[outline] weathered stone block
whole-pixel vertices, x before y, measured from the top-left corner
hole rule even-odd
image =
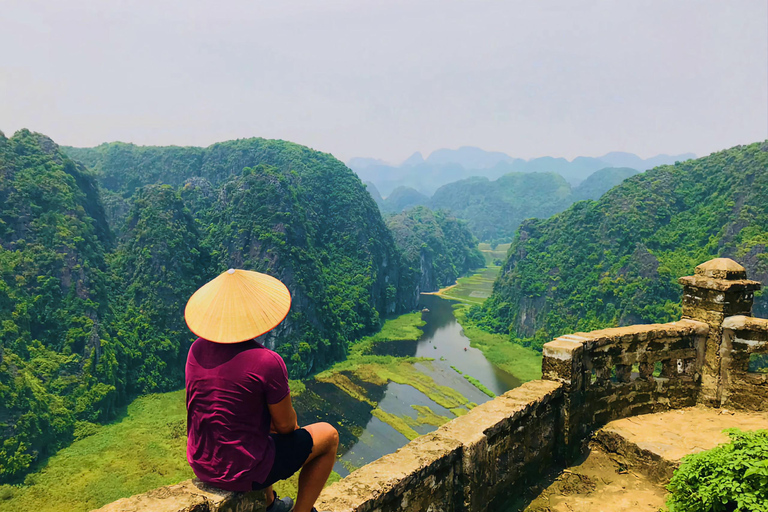
[[[203,483],[196,479],[169,486],[159,488],[146,493],[122,499],[102,507],[94,512],[261,512],[265,510],[263,492],[239,493],[221,490]]]

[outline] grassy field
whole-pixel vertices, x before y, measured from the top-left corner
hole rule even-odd
[[[489,362],[524,382],[541,378],[541,370],[542,356],[539,352],[510,341],[508,336],[488,332],[472,324],[466,317],[466,312],[470,306],[463,304],[454,306],[454,314],[464,330],[465,335],[470,339],[470,345],[482,351],[485,357]]]
[[[504,260],[510,244],[502,244],[492,250],[489,244],[482,243],[478,246],[486,259],[487,267],[479,270],[471,275],[459,278],[455,285],[441,289],[437,294],[442,297],[463,302],[472,305],[481,304],[492,294],[493,284],[502,267],[494,263]]]
[[[87,511],[126,496],[190,478],[194,476],[186,461],[186,423],[185,392],[181,390],[175,392],[147,395],[132,402],[118,421],[97,428],[94,434],[71,445],[50,458],[41,470],[28,476],[24,486],[0,486],[0,511],[29,512]]]
[[[478,247],[485,256],[487,265],[494,265],[494,261],[500,260],[502,263],[506,258],[507,253],[511,243],[499,244],[495,249],[491,249],[490,244],[484,243],[480,243]]]

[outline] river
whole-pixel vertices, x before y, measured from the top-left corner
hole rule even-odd
[[[352,397],[332,384],[317,381],[307,383],[307,392],[299,398],[296,406],[300,422],[329,421],[338,427],[341,439],[341,456],[334,470],[344,476],[354,469],[395,451],[410,440],[390,423],[383,421],[393,416],[403,419],[417,434],[425,434],[437,428],[435,422],[424,421],[424,416],[419,416],[419,406],[425,406],[442,421],[456,418],[455,413],[435,401],[411,385],[393,382],[381,386],[359,381],[353,383],[366,391],[367,396],[385,415],[373,415],[373,405]],[[426,323],[421,329],[425,332],[418,341],[395,341],[378,343],[374,348],[374,355],[411,356],[433,359],[429,362],[417,363],[413,367],[439,385],[446,386],[458,392],[473,405],[488,401],[490,397],[468,381],[464,375],[473,377],[497,395],[520,385],[522,381],[490,364],[479,350],[471,347],[453,313],[452,302],[437,295],[421,295],[419,307],[429,310],[422,315]]]

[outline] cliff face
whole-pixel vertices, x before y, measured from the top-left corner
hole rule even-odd
[[[398,247],[402,251],[410,278],[414,282],[418,283],[414,293],[436,291],[442,287],[453,284],[458,277],[471,269],[485,266],[485,259],[477,248],[477,241],[468,230],[465,223],[443,211],[433,212],[422,205],[387,219],[387,224],[392,232]]]
[[[754,144],[734,148],[699,159],[657,168],[629,178],[596,201],[578,202],[563,212],[545,220],[530,219],[522,224],[492,295],[482,308],[474,312],[475,318],[499,332],[510,333],[514,339],[537,346],[564,332],[586,331],[607,326],[669,321],[679,315],[680,288],[676,281],[677,276],[690,274],[696,265],[713,257],[732,257],[744,263],[750,275],[763,282],[768,278],[768,260],[765,256],[768,230],[768,144]],[[755,314],[765,314],[768,307],[765,294],[757,294],[754,309]]]
[[[49,138],[22,129],[9,139],[0,133],[0,482],[11,481],[24,473],[37,457],[52,453],[71,438],[76,421],[93,421],[111,409],[115,394],[115,374],[111,367],[111,352],[101,342],[109,335],[105,325],[109,319],[109,285],[105,253],[112,245],[112,236],[104,220],[95,180],[85,169],[67,158]]]

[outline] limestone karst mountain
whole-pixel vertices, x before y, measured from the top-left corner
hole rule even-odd
[[[696,265],[713,257],[732,257],[743,263],[751,277],[765,283],[768,279],[768,143],[756,143],[722,151],[703,158],[655,168],[627,179],[596,201],[578,202],[565,211],[548,219],[531,219],[522,224],[491,297],[473,316],[487,327],[538,347],[560,333],[589,330],[606,326],[667,321],[679,315],[680,288],[676,277],[691,273]],[[755,296],[755,315],[766,316],[768,307],[765,294]]]

